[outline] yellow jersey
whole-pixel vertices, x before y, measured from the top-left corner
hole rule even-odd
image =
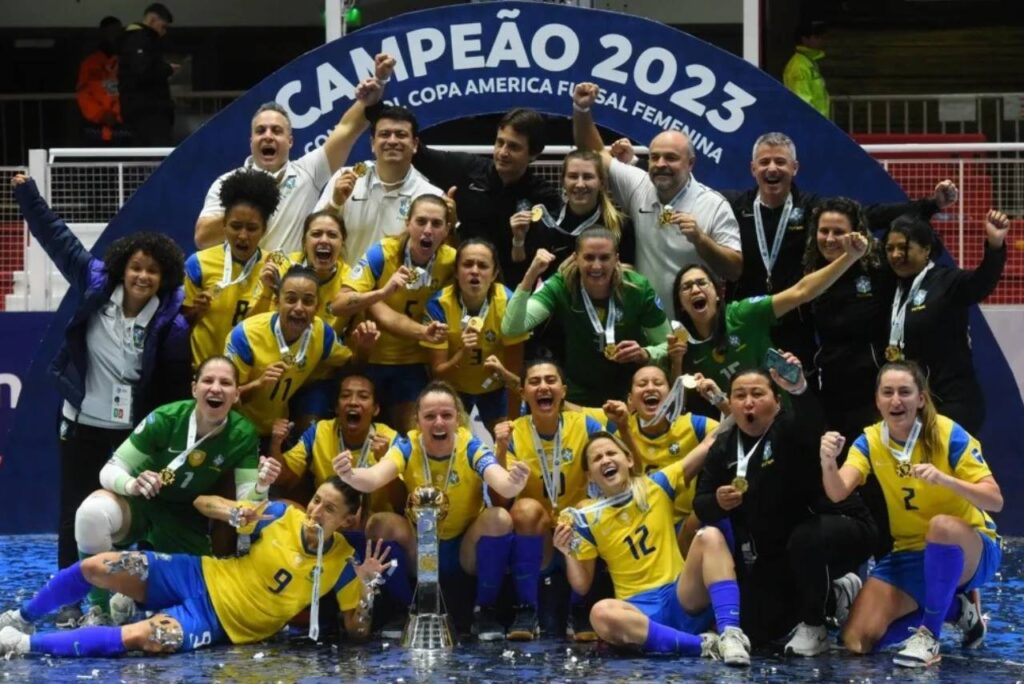
[[[599,555],[606,563],[613,582],[616,598],[624,600],[641,593],[676,581],[685,565],[678,546],[673,517],[673,501],[676,496],[676,490],[683,482],[682,462],[678,461],[662,470],[643,476],[649,510],[644,514],[633,499],[619,507],[612,506],[586,516],[587,527],[574,526],[575,531],[581,538],[580,548],[575,555],[582,560],[596,559]],[[580,510],[594,501],[589,500],[579,504]]]
[[[264,508],[264,513],[271,516],[273,520],[261,520],[248,527],[240,528],[240,532],[251,534],[252,546],[246,556],[225,558],[203,557],[201,562],[203,575],[214,611],[231,642],[237,644],[256,642],[273,636],[295,615],[310,605],[313,585],[313,571],[316,564],[317,549],[306,547],[302,532],[306,512],[279,502],[272,502]],[[334,591],[341,611],[356,609],[361,597],[362,585],[353,568],[353,548],[336,532],[324,545],[322,573],[320,577],[320,597]]]
[[[481,394],[493,391],[503,386],[503,380],[496,380],[485,389],[484,384],[492,375],[482,364],[491,355],[496,355],[500,358],[505,347],[522,343],[529,338],[529,334],[504,339],[501,333],[501,323],[512,292],[502,284],[494,283],[488,296],[486,313],[481,318],[482,324],[479,335],[480,347],[464,357],[459,367],[450,373],[447,379],[457,391],[469,394]],[[456,351],[462,347],[461,334],[471,315],[463,315],[463,308],[454,285],[449,285],[432,296],[426,306],[427,318],[448,324],[448,337],[438,343],[422,341],[418,344],[429,349],[440,349]]]
[[[192,329],[190,339],[193,368],[197,368],[207,358],[222,353],[227,338],[233,328],[247,317],[249,310],[259,296],[260,284],[259,275],[266,257],[257,249],[253,268],[243,280],[225,288],[217,295],[213,297],[209,309],[196,322]],[[196,296],[203,291],[210,292],[222,280],[225,257],[224,245],[218,245],[193,253],[185,262],[184,298],[182,306],[193,306]],[[231,271],[231,281],[243,274],[246,264],[232,260]]]
[[[352,269],[344,280],[343,286],[360,293],[370,292],[383,286],[404,263],[405,255],[404,250],[405,236],[386,237],[374,244]],[[384,303],[392,309],[418,322],[424,318],[427,301],[439,290],[451,282],[454,274],[456,250],[448,245],[440,245],[434,258],[428,286],[413,290],[402,288],[385,299]],[[400,337],[381,330],[381,335],[374,348],[368,361],[373,364],[394,365],[426,363],[426,353],[419,345],[417,340]]]
[[[897,461],[882,440],[880,422],[865,429],[850,448],[845,463],[860,472],[862,485],[872,471],[878,480],[886,503],[894,551],[916,551],[925,548],[925,536],[931,519],[940,513],[957,517],[992,539],[998,539],[995,523],[987,513],[946,487],[930,484],[913,477],[900,477],[897,472]],[[980,443],[957,423],[941,415],[937,419],[939,446],[927,455],[920,440],[915,445],[909,461],[913,464],[929,462],[942,472],[965,482],[975,483],[992,474],[982,455]],[[892,440],[898,450],[904,446]]]
[[[644,473],[651,473],[679,461],[700,444],[707,434],[717,428],[719,422],[697,414],[685,413],[677,418],[670,426],[668,430],[659,435],[652,437],[641,432],[637,415],[632,413],[629,420],[630,433],[639,452],[638,457]],[[692,481],[685,485],[681,484],[678,488],[674,506],[676,521],[684,519],[691,513],[697,478],[695,476]]]
[[[315,487],[319,487],[325,481],[335,475],[332,466],[333,458],[343,450],[340,436],[336,428],[336,419],[316,421],[306,429],[298,443],[283,455],[284,464],[297,476],[302,478],[308,470],[312,473]],[[370,494],[370,512],[392,512],[392,507],[384,488]],[[371,466],[376,464],[377,460],[372,451],[367,450],[367,464],[358,463],[363,445],[345,444],[344,448],[351,450],[356,466]],[[383,423],[372,423],[371,430],[388,439],[389,447],[394,445],[399,433]]]
[[[331,309],[331,303],[340,290],[351,268],[346,262],[339,260],[335,271],[327,280],[319,281],[317,293],[320,309],[316,314],[337,332],[341,333],[345,330],[350,317],[340,319],[334,315]],[[303,252],[293,252],[288,255],[289,263],[282,263],[279,267],[279,276],[283,277],[292,265],[301,265],[313,268],[307,262]]]
[[[588,476],[583,464],[584,448],[591,434],[605,430],[604,426],[596,420],[580,411],[563,411],[560,416],[561,448],[561,459],[558,475],[557,508],[562,509],[573,506],[587,496]],[[533,440],[532,416],[523,416],[514,420],[508,447],[508,467],[518,460],[530,466],[530,475],[520,497],[533,499],[541,503],[554,519],[557,515],[552,509],[551,501],[545,486],[540,458]],[[537,434],[546,455],[546,462],[549,468],[553,467],[555,435]]]
[[[270,435],[274,420],[288,416],[288,401],[312,375],[318,366],[338,367],[348,362],[352,355],[351,350],[342,345],[334,330],[318,317],[314,316],[307,349],[302,363],[292,363],[275,384],[254,389],[240,405],[238,410],[254,424],[261,436]],[[270,312],[249,317],[231,331],[224,353],[232,360],[239,372],[239,384],[243,385],[260,377],[268,366],[281,361],[282,355],[278,347],[273,330],[279,314]],[[289,346],[289,350],[297,359],[302,344],[303,335]]]
[[[430,484],[446,492],[449,500],[449,511],[444,520],[439,523],[438,540],[454,539],[463,534],[483,509],[483,475],[486,468],[498,464],[489,447],[473,435],[467,428],[459,426],[451,459],[426,459],[430,474]],[[426,482],[424,470],[424,454],[422,450],[419,429],[409,430],[408,437],[400,437],[384,457],[395,464],[410,493]]]

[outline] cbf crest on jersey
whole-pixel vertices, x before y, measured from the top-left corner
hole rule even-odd
[[[860,295],[867,295],[871,294],[871,279],[866,275],[860,275],[855,281],[856,292]]]
[[[912,300],[912,305],[916,307],[917,306],[921,306],[924,302],[928,293],[925,289],[921,289],[914,293]]]
[[[407,221],[410,211],[411,205],[411,197],[406,196],[402,196],[400,199],[398,211],[400,218]]]

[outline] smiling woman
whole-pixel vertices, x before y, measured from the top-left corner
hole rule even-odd
[[[51,364],[51,373],[57,376],[64,401],[61,414],[61,496],[58,565],[65,568],[78,558],[73,532],[75,511],[94,486],[99,471],[114,450],[127,436],[132,425],[156,405],[187,395],[185,380],[188,376],[188,325],[180,315],[183,256],[176,244],[163,234],[137,233],[112,242],[102,262],[87,251],[63,220],[52,211],[40,195],[35,182],[22,175],[13,177],[14,195],[32,233],[80,297],[80,303],[66,330],[64,344]],[[58,617],[58,621],[68,622],[77,611],[77,606]]]

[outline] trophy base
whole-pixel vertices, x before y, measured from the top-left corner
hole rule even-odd
[[[455,645],[447,614],[425,613],[425,614],[411,614],[402,635],[402,646],[415,651],[451,651]]]

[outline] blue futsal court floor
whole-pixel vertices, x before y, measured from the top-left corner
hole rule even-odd
[[[827,656],[808,659],[784,658],[771,650],[755,653],[750,670],[734,670],[714,662],[688,659],[626,657],[592,645],[578,646],[564,640],[548,639],[526,644],[469,644],[460,646],[444,661],[427,666],[415,662],[397,644],[375,641],[357,647],[350,644],[316,646],[300,636],[282,636],[260,645],[217,647],[190,654],[156,658],[131,656],[115,659],[64,659],[33,657],[0,661],[0,682],[190,682],[194,681],[289,682],[343,681],[390,682],[548,681],[627,682],[907,682],[1024,682],[1024,540],[1014,539],[1009,542],[999,576],[983,590],[983,609],[990,617],[988,638],[980,651],[963,651],[958,646],[958,634],[951,630],[943,635],[943,662],[923,673],[895,668],[886,654],[854,658],[837,650]],[[7,609],[30,595],[55,572],[56,540],[54,536],[0,536],[0,609]]]

